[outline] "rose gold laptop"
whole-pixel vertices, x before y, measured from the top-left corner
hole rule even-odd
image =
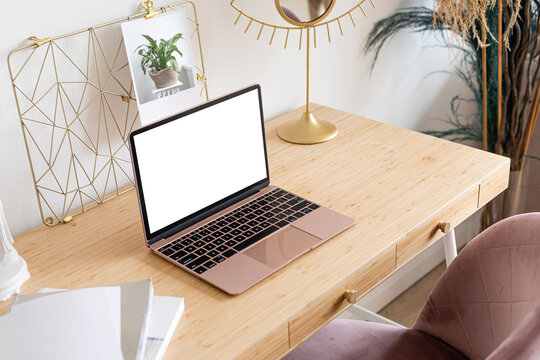
[[[131,151],[143,224],[147,246],[159,256],[230,294],[239,294],[298,257],[351,226],[354,220],[297,195],[269,184],[269,177],[260,86],[254,85],[180,113],[132,132],[130,136]]]

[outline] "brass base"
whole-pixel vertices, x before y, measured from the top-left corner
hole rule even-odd
[[[304,112],[300,119],[282,126],[278,129],[277,133],[280,138],[288,142],[299,144],[312,144],[321,143],[333,139],[338,133],[338,129],[331,123],[324,121],[315,119],[312,113],[308,113]]]

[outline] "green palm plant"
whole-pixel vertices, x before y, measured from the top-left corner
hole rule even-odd
[[[175,44],[181,39],[184,39],[182,33],[178,33],[168,40],[160,39],[159,43],[154,39],[148,35],[141,34],[148,42],[148,44],[143,44],[136,48],[134,52],[141,56],[141,67],[145,75],[147,70],[153,70],[155,71],[164,70],[171,67],[175,72],[180,73],[180,68],[175,55],[176,52],[181,58],[183,55]]]

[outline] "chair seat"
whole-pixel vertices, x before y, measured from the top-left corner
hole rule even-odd
[[[397,360],[403,359],[456,360],[466,359],[463,355],[444,343],[420,331],[383,324],[353,320],[338,319],[331,322],[301,344],[284,358],[284,360],[376,360],[388,359]]]

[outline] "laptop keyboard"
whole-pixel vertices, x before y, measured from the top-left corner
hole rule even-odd
[[[279,188],[275,189],[196,229],[176,240],[158,249],[159,252],[198,274],[201,274],[232,256],[299,218],[318,208],[319,206],[304,199]]]

